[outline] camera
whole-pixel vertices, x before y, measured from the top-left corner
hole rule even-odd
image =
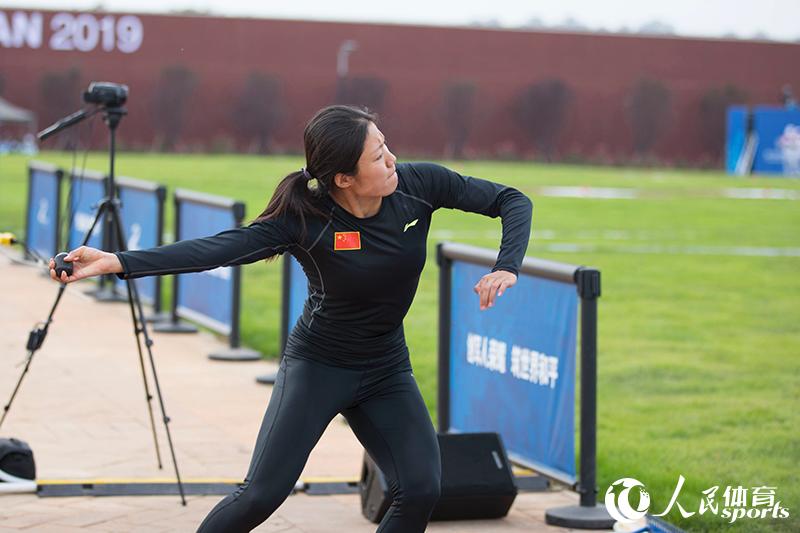
[[[126,102],[129,90],[127,85],[118,84],[110,82],[92,82],[84,93],[83,98],[84,102],[110,107],[118,107],[122,105]]]

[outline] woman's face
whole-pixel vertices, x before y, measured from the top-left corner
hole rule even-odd
[[[352,192],[359,196],[378,197],[384,197],[393,193],[397,187],[398,179],[395,168],[396,158],[389,149],[384,136],[374,123],[370,122],[368,129],[363,151],[357,165],[357,171],[350,183],[350,188]]]

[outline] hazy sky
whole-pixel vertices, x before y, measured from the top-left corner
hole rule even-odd
[[[328,1],[318,0],[198,0],[0,0],[0,10],[19,8],[90,9],[100,5],[109,11],[152,12],[191,9],[222,15],[308,19],[389,22],[443,25],[467,25],[477,21],[496,21],[505,26],[520,26],[535,18],[550,26],[572,18],[593,29],[618,30],[623,27],[635,29],[655,20],[671,25],[680,36],[721,36],[727,33],[734,33],[741,37],[752,37],[759,32],[778,40],[800,40],[800,0],[591,0],[499,0],[469,2],[450,0],[405,0],[396,2],[343,0]]]

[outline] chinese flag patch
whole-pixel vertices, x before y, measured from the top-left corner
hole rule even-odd
[[[361,249],[360,232],[356,231],[351,232],[335,232],[334,239],[334,250],[357,250]]]

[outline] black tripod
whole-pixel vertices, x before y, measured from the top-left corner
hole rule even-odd
[[[104,113],[104,120],[110,130],[110,167],[108,196],[100,204],[93,222],[81,244],[86,245],[99,221],[106,215],[106,228],[111,231],[112,242],[116,238],[115,248],[124,251],[126,247],[120,211],[120,203],[116,196],[114,176],[116,129],[127,110],[123,107],[126,98],[122,98],[113,105],[103,105],[89,111],[83,110],[67,117],[39,134],[41,140],[100,111]],[[133,280],[126,280],[128,300],[133,323],[149,415],[155,446],[158,468],[163,469],[158,438],[156,433],[152,405],[152,396],[146,373],[142,344],[145,346],[165,429],[182,504],[186,505],[185,495],[177,464],[169,426],[170,420],[166,413],[151,348],[153,344],[147,330],[142,307],[136,285]],[[31,331],[26,348],[28,352],[26,363],[22,373],[0,419],[1,426],[20,387],[22,381],[30,366],[34,353],[41,347],[56,309],[67,285],[63,282],[59,288],[57,296],[46,321],[39,327]],[[91,85],[87,94],[93,90]],[[143,344],[140,334],[145,338]]]

